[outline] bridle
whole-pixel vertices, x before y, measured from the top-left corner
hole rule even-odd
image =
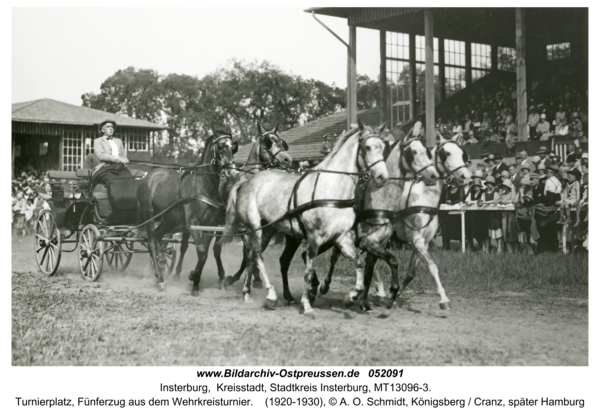
[[[447,179],[451,177],[452,174],[462,168],[468,169],[466,165],[467,156],[465,152],[461,149],[463,152],[463,164],[459,166],[452,170],[446,169],[445,163],[447,159],[446,156],[445,151],[443,147],[452,141],[445,141],[438,144],[435,149],[435,163],[436,169],[439,163],[443,169],[442,175]],[[438,154],[443,154],[439,152],[444,150],[443,156],[440,155],[439,158],[442,161],[438,160]]]
[[[287,151],[289,148],[286,142],[279,138],[278,134],[271,132],[265,132],[258,138],[261,148],[265,150],[270,157],[270,162],[268,162],[272,168],[282,164],[277,158],[277,155],[283,151]],[[263,140],[269,136],[269,135],[273,135],[281,142],[281,146],[277,152],[273,153],[268,149]]]
[[[210,163],[212,165],[218,165],[220,172],[226,165],[222,164],[222,159],[218,151],[218,146],[220,141],[224,139],[227,140],[231,140],[232,136],[228,134],[223,134],[214,140],[211,144],[212,159]],[[232,164],[233,163],[228,163],[227,166]]]
[[[400,168],[403,173],[405,172],[404,165],[403,167],[402,161],[405,160],[408,165],[410,170],[417,176],[424,171],[430,167],[434,166],[434,164],[430,162],[416,172],[412,166],[414,160],[410,161],[406,160],[405,155],[405,150],[410,147],[411,144],[416,141],[420,141],[420,137],[414,137],[405,142],[400,145]],[[429,155],[431,160],[430,152]],[[412,159],[412,154],[411,157]]]
[[[383,141],[383,138],[377,133],[370,132],[363,135],[363,134],[360,135],[358,140],[359,150],[356,155],[356,165],[359,172],[359,177],[363,180],[367,180],[371,178],[371,168],[379,163],[385,163],[384,157],[378,160],[367,166],[366,159],[366,149],[364,144],[367,139],[374,137],[379,139]],[[359,158],[362,158],[364,168],[361,167],[360,160]]]

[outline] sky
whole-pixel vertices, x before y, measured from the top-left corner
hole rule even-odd
[[[132,66],[137,68],[152,69],[165,76],[171,73],[194,75],[200,78],[226,65],[228,59],[268,60],[287,72],[346,88],[347,48],[323,27],[301,8],[235,8],[12,8],[12,103],[49,98],[81,106],[81,95],[88,92],[99,93],[102,82],[119,70]],[[358,28],[357,33],[357,72],[377,79],[379,71],[379,31]],[[324,16],[316,16],[343,39],[348,42],[348,28],[346,19]]]

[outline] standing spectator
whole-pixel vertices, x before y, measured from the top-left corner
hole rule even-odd
[[[561,219],[556,223],[562,225],[571,223],[570,213],[570,209],[576,206],[580,198],[580,187],[581,173],[577,170],[573,170],[568,172],[567,173],[568,183],[563,191],[560,203],[561,215]]]
[[[444,214],[439,216],[442,233],[442,237],[443,247],[446,251],[450,249],[450,240],[461,240],[461,224],[460,216],[456,215],[449,215],[448,212],[443,212]],[[446,204],[453,205],[463,202],[465,198],[464,188],[457,183],[456,179],[453,179],[448,185],[444,185],[442,189],[441,201],[445,201]]]
[[[548,151],[546,147],[544,146],[540,146],[538,151],[537,153],[540,157],[541,159],[539,163],[545,166],[549,166],[552,162],[548,155]]]
[[[507,245],[507,249],[509,253],[515,253],[518,243],[518,230],[516,220],[516,216],[514,211],[501,211],[502,219],[502,232],[504,241]],[[508,179],[503,179],[499,187],[499,198],[496,203],[503,205],[514,204],[516,197],[516,192],[513,183]]]
[[[536,136],[537,128],[537,126],[540,120],[540,116],[537,111],[537,109],[535,106],[531,106],[530,109],[530,113],[528,117],[529,136],[529,140],[533,140]]]
[[[488,224],[488,235],[490,239],[487,243],[489,252],[491,252],[491,239],[496,240],[497,250],[497,254],[501,254],[503,251],[502,217],[501,211],[489,211]],[[499,194],[495,185],[497,180],[492,176],[488,176],[486,179],[486,189],[483,197],[478,204],[479,206],[495,204],[499,199]]]
[[[546,116],[545,114],[541,114],[540,119],[536,127],[536,132],[535,136],[535,140],[545,141],[549,140],[550,134],[550,123],[546,120]]]
[[[13,212],[15,220],[15,227],[16,235],[26,235],[25,224],[25,216],[27,207],[27,203],[22,191],[18,192],[15,203],[13,206]]]
[[[531,235],[531,227],[532,223],[531,208],[528,206],[533,198],[532,187],[532,183],[528,175],[521,179],[519,189],[515,201],[516,215],[517,225],[519,232],[518,234],[519,242],[525,245],[529,254],[533,254],[533,249]]]
[[[489,217],[488,212],[482,211],[468,211],[466,214],[466,231],[468,246],[472,247],[473,237],[482,249],[484,253],[489,253],[489,247],[488,222]],[[482,180],[476,176],[472,181],[470,190],[465,201],[467,204],[476,203],[483,200],[484,194]]]
[[[514,185],[518,175],[515,164],[511,164],[510,166],[509,164],[509,178],[508,178],[513,184]]]
[[[495,178],[499,178],[503,170],[504,171],[508,171],[508,167],[503,161],[500,155],[498,159],[497,160],[494,154],[490,154],[486,159],[484,159],[490,166],[494,166],[491,169],[490,174]]]
[[[576,216],[576,223],[574,224],[574,228],[578,228],[581,224],[581,213],[583,209],[587,209],[588,201],[588,175],[586,174],[582,176],[581,198],[577,205]],[[585,221],[587,221],[587,217],[586,215]]]

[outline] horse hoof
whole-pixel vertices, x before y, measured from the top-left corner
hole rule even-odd
[[[309,310],[311,311],[305,311],[303,316],[309,319],[315,319],[315,315],[313,310]]]
[[[158,282],[160,283],[157,283],[157,288],[159,292],[161,292],[166,290],[166,283],[162,282]]]
[[[260,280],[254,280],[252,286],[253,288],[258,289],[262,289],[263,287],[262,281]]]
[[[223,280],[222,284],[223,288],[226,288],[232,285],[233,276],[228,276]]]
[[[252,298],[248,297],[245,298],[245,303],[249,304],[254,303],[254,300]]]
[[[297,301],[293,298],[289,298],[287,299],[286,299],[288,306],[289,306],[297,304]]]
[[[440,309],[443,310],[450,310],[451,308],[449,300],[448,302],[440,302],[439,305]]]
[[[387,309],[390,309],[393,305],[393,300],[387,297],[380,297],[378,296],[377,298],[378,302],[379,302],[384,305]]]
[[[277,309],[277,300],[266,299],[265,302],[265,307],[270,310],[273,310]]]
[[[200,295],[200,291],[198,290],[192,290],[191,293],[191,295],[195,297],[199,297]]]
[[[346,307],[350,307],[354,305],[355,300],[354,300],[348,295],[346,295],[344,299],[344,304]]]
[[[323,295],[327,294],[329,290],[329,286],[319,285],[319,292],[322,296]]]
[[[188,276],[188,278],[190,281],[194,281],[194,277],[193,272],[190,272]]]
[[[372,308],[369,303],[365,302],[360,305],[360,309],[364,312],[367,312],[372,311]]]

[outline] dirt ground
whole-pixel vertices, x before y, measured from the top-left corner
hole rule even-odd
[[[278,261],[279,250],[273,250],[265,262],[280,297],[279,308],[273,312],[262,308],[265,290],[253,290],[254,304],[245,304],[241,296],[241,281],[227,290],[218,290],[215,260],[210,256],[203,275],[201,297],[191,297],[187,272],[195,265],[196,255],[192,245],[187,255],[181,282],[167,281],[167,292],[157,293],[147,254],[136,255],[125,274],[112,272],[107,268],[97,283],[87,283],[80,279],[76,253],[64,253],[57,276],[45,277],[39,273],[32,257],[29,238],[13,239],[13,365],[416,365],[568,366],[588,364],[588,297],[555,296],[550,298],[527,292],[497,291],[483,295],[462,295],[446,285],[453,309],[447,312],[438,310],[438,295],[430,289],[407,290],[390,312],[375,303],[375,310],[364,315],[357,307],[346,309],[342,302],[353,281],[353,276],[336,275],[329,294],[315,301],[316,320],[302,317],[298,306],[288,306],[283,301]],[[302,290],[302,265],[298,255],[291,268],[291,291],[299,301]],[[226,247],[223,257],[229,274],[238,267],[239,246]],[[421,269],[418,279],[429,279]]]

